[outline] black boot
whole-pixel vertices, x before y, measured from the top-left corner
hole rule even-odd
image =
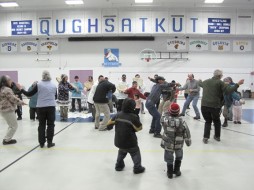
[[[224,120],[224,124],[223,122],[222,127],[227,127],[228,125],[226,117]]]
[[[181,172],[180,169],[181,165],[181,161],[179,160],[175,160],[174,173],[176,176],[181,176]]]
[[[172,164],[168,164],[167,167],[167,174],[168,178],[172,179],[173,177],[173,165]]]
[[[118,171],[122,171],[123,170],[125,166],[124,161],[122,161],[119,163],[117,162],[115,166],[115,170]]]
[[[48,143],[47,147],[50,148],[55,146],[55,143],[49,142]]]

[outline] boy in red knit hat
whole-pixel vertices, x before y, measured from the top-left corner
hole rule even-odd
[[[173,178],[173,173],[177,176],[181,175],[180,167],[183,156],[183,150],[184,140],[187,146],[191,146],[191,135],[188,127],[185,121],[179,116],[180,110],[180,106],[176,103],[172,103],[169,107],[168,112],[165,112],[161,118],[161,124],[164,130],[164,132],[162,138],[161,147],[165,149],[164,155],[164,159],[167,164],[167,175],[169,179]],[[174,152],[175,154],[175,161],[174,158]]]

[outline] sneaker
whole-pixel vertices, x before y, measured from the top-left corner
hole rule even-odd
[[[153,137],[158,138],[162,138],[162,135],[159,133],[154,133]]]
[[[184,116],[186,115],[182,113],[180,114],[178,115],[180,116]]]
[[[200,118],[200,116],[195,116],[194,118],[195,120],[199,120]]]
[[[234,121],[234,124],[237,124],[237,121]]]
[[[17,120],[22,120],[22,117],[18,117]]]
[[[203,138],[203,142],[204,144],[208,144],[208,138]]]
[[[55,143],[48,143],[47,147],[50,148],[55,146]]]
[[[241,124],[241,121],[236,122],[239,124]]]
[[[18,143],[17,142],[15,139],[11,139],[10,141],[3,140],[3,145],[6,145]]]
[[[154,130],[150,129],[149,132],[149,134],[154,134]]]
[[[218,137],[214,136],[214,139],[219,142],[220,141],[220,137]]]
[[[145,167],[141,166],[138,168],[133,170],[134,174],[139,174],[144,172],[145,171]]]

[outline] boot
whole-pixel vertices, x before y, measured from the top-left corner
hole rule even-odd
[[[167,167],[167,174],[168,178],[172,179],[173,177],[173,165],[172,164],[168,164]]]
[[[174,173],[176,176],[181,176],[180,165],[181,167],[181,161],[179,160],[175,160]]]
[[[115,170],[118,171],[122,171],[124,169],[125,165],[124,161],[120,162],[121,163],[117,162],[115,165]]]
[[[134,168],[133,172],[135,173],[133,174],[139,174],[144,172],[145,171],[145,167],[141,166],[138,168]]]
[[[224,124],[223,122],[222,127],[227,127],[228,125],[226,117],[224,120]]]

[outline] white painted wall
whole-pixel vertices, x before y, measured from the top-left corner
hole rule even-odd
[[[120,78],[122,73],[126,73],[130,84],[132,79],[136,73],[140,73],[145,80],[145,82],[149,87],[149,81],[145,78],[152,76],[156,73],[165,77],[168,81],[175,80],[183,84],[184,84],[188,73],[194,73],[196,79],[206,79],[212,77],[212,74],[215,69],[223,69],[225,77],[230,76],[237,82],[241,78],[245,78],[245,84],[240,88],[250,88],[254,91],[253,85],[250,84],[254,82],[254,77],[250,75],[250,71],[254,71],[254,60],[253,53],[238,54],[236,53],[213,53],[209,52],[195,53],[190,53],[187,55],[189,61],[160,60],[150,63],[143,62],[139,58],[139,52],[145,48],[150,48],[156,51],[166,51],[166,42],[169,37],[156,37],[156,41],[150,41],[146,42],[140,41],[114,42],[70,42],[66,39],[59,39],[59,50],[51,55],[41,55],[20,53],[10,54],[0,54],[0,70],[19,70],[19,82],[27,87],[35,80],[40,80],[42,71],[46,69],[51,72],[53,79],[63,73],[69,74],[69,70],[76,69],[94,69],[94,77],[97,78],[99,74],[102,74],[109,77],[112,82],[117,82],[118,78]],[[122,66],[115,68],[106,68],[102,66],[103,60],[103,54],[104,48],[119,48],[120,52],[120,60]],[[40,62],[34,61],[38,58],[41,59],[48,58],[52,60],[51,62]]]

